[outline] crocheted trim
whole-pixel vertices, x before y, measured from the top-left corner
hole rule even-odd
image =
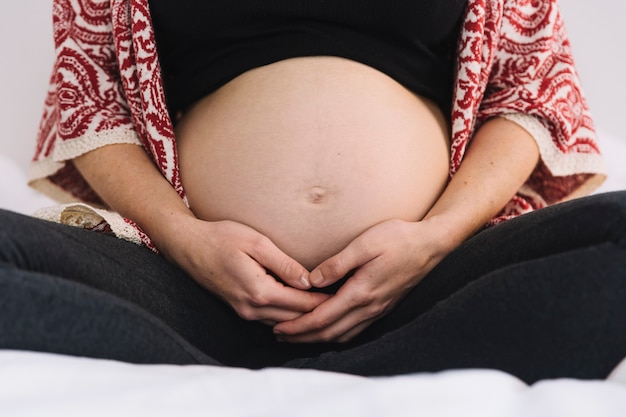
[[[30,166],[28,181],[29,181],[29,185],[34,186],[49,176],[54,174],[64,167],[65,163],[53,161],[53,160],[49,158],[37,161],[33,161]]]
[[[67,203],[76,202],[76,197],[47,179],[65,167],[65,162],[91,151],[107,145],[120,144],[129,144],[142,146],[136,133],[132,130],[125,128],[117,128],[109,131],[86,135],[76,139],[65,141],[57,141],[56,145],[51,157],[44,158],[40,160],[36,160],[31,163],[28,180],[28,185],[36,190],[61,203]]]
[[[118,213],[94,207],[81,203],[68,204],[40,209],[32,215],[35,217],[54,222],[86,229],[102,231],[111,233],[117,237],[134,243],[140,245],[142,241],[140,234],[137,229],[130,224]]]
[[[133,144],[141,146],[142,144],[136,132],[129,128],[125,127],[94,133],[90,133],[76,139],[61,141],[57,140],[51,160],[59,162],[69,160],[101,147],[114,144]]]
[[[521,113],[507,113],[499,116],[517,124],[528,132],[535,140],[538,146],[542,160],[546,166],[554,176],[565,176],[584,173],[598,174],[600,182],[605,178],[607,172],[604,160],[601,155],[595,154],[570,153],[566,154],[562,153],[555,145],[550,132],[536,117]]]
[[[46,178],[30,180],[28,184],[30,187],[46,196],[55,201],[62,204],[75,202],[77,200],[75,196],[50,181]]]

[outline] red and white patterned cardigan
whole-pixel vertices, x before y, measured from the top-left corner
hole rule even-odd
[[[469,0],[458,44],[457,72],[452,113],[452,131],[450,177],[455,174],[476,129],[489,117],[502,116],[519,123],[536,138],[541,153],[541,161],[527,182],[492,223],[590,192],[604,177],[604,166],[595,138],[594,128],[574,65],[571,48],[556,0]],[[53,0],[53,22],[56,57],[32,166],[30,184],[62,202],[78,201],[102,207],[102,202],[73,166],[71,159],[103,145],[118,143],[134,143],[142,145],[181,197],[186,198],[179,174],[175,135],[166,107],[154,35],[147,0]],[[150,245],[150,241],[130,220],[122,219],[136,234],[130,239]]]

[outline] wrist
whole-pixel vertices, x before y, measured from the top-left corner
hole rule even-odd
[[[153,242],[161,254],[167,259],[175,262],[184,243],[189,240],[191,234],[197,226],[197,219],[190,210],[185,207],[179,207],[173,208],[161,207],[151,213],[149,217],[143,220],[139,225],[150,238]]]
[[[450,213],[441,213],[443,214],[430,215],[424,218],[421,222],[436,233],[437,239],[437,243],[436,250],[438,254],[444,257],[455,249],[474,233],[481,226],[476,226],[464,219],[466,221],[459,221]]]

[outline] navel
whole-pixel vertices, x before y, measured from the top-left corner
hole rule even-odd
[[[312,186],[308,192],[308,201],[313,204],[321,204],[326,202],[328,197],[328,191],[326,188],[319,186]]]

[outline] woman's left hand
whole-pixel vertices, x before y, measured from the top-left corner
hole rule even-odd
[[[289,342],[346,342],[361,332],[370,324],[390,311],[441,259],[499,212],[528,178],[539,162],[539,151],[534,137],[518,124],[503,118],[495,117],[482,124],[475,134],[459,169],[435,204],[421,222],[410,222],[392,220],[381,223],[365,231],[338,254],[325,261],[308,276],[315,287],[327,286],[339,280],[350,271],[356,271],[335,295],[320,304],[313,310],[293,320],[277,324],[273,329],[280,339]]]
[[[325,261],[312,271],[309,277],[312,285],[321,288],[336,283],[354,269],[354,274],[349,278],[336,294],[310,312],[296,319],[278,324],[273,329],[279,340],[294,343],[321,342],[346,342],[358,334],[374,321],[387,313],[449,252],[445,231],[434,225],[432,221],[410,222],[399,220],[390,220],[376,225],[364,232],[351,242],[344,250]]]

